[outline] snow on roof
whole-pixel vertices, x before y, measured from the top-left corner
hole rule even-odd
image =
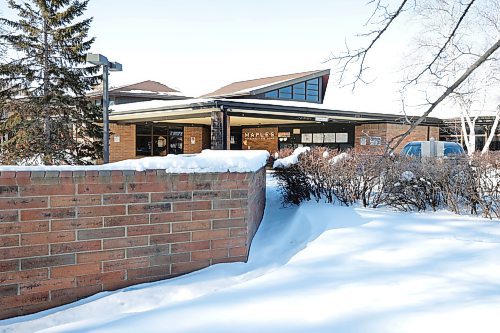
[[[155,170],[166,170],[167,173],[202,173],[225,172],[255,172],[266,165],[269,154],[267,151],[254,150],[252,151],[225,151],[205,150],[198,154],[170,155],[163,157],[148,157],[140,159],[132,159],[103,165],[81,166],[71,166],[67,165],[57,166],[0,166],[0,171],[97,171],[132,170],[136,171]]]
[[[146,81],[140,82],[132,84],[123,85],[115,87],[110,87],[109,92],[115,94],[124,93],[149,94],[153,94],[165,96],[184,96],[184,94],[176,89],[175,89],[156,81],[148,80]],[[89,96],[102,95],[102,86],[99,86],[98,88],[88,93]]]
[[[154,109],[159,109],[180,106],[184,106],[188,107],[193,104],[208,102],[213,101],[212,99],[186,99],[182,100],[155,100],[142,102],[130,103],[115,105],[112,107],[111,114],[125,113],[130,112],[137,111],[137,112]]]

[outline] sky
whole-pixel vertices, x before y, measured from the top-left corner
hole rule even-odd
[[[123,73],[111,73],[110,86],[115,86],[149,80],[155,80],[177,89],[189,96],[196,97],[235,81],[320,69],[332,68],[333,64],[325,61],[331,53],[338,54],[345,51],[345,41],[352,45],[361,42],[355,35],[366,31],[365,23],[374,9],[364,0],[183,0],[144,0],[140,1],[124,0],[90,0],[86,15],[94,17],[90,35],[96,37],[92,52],[104,54],[109,59],[123,64]],[[370,72],[368,76],[371,83],[366,86],[361,85],[353,92],[350,87],[340,88],[337,74],[332,72],[325,103],[335,109],[344,109],[369,112],[401,112],[400,96],[396,82],[401,78],[399,73],[407,46],[411,43],[411,26],[393,28],[373,50],[369,58]],[[13,14],[6,6],[6,0],[0,2],[0,12],[10,18]]]

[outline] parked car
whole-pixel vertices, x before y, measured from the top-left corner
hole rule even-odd
[[[465,154],[463,147],[459,144],[454,142],[436,141],[432,140],[430,141],[414,141],[409,143],[405,145],[400,154],[401,156],[420,157],[441,157],[464,156]]]

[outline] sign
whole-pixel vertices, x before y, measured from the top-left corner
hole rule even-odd
[[[360,145],[364,146],[367,145],[367,141],[366,137],[361,137],[360,140]]]
[[[317,122],[328,122],[329,120],[329,118],[327,117],[316,117],[315,120]]]
[[[335,133],[324,133],[324,143],[335,143],[336,141],[336,137]]]
[[[336,133],[336,142],[339,143],[348,143],[348,133]]]
[[[370,145],[376,146],[380,146],[381,144],[381,137],[370,137]]]
[[[303,133],[301,139],[302,143],[312,143],[313,139],[313,134],[311,133]]]
[[[293,129],[293,133],[294,135],[298,135],[301,134],[301,129],[299,128],[295,128],[297,129]]]
[[[291,133],[289,132],[278,132],[278,138],[287,138],[291,137]]]
[[[313,136],[313,143],[323,143],[324,141],[324,134],[322,133],[314,133]]]
[[[196,143],[196,137],[190,137],[190,139],[191,145],[195,145]]]
[[[120,136],[116,135],[114,137],[114,142],[116,143],[120,143]]]
[[[244,139],[248,139],[267,140],[274,140],[276,137],[276,133],[272,131],[264,131],[252,130],[244,133]]]

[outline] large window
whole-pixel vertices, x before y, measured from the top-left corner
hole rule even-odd
[[[136,156],[165,156],[168,154],[183,154],[183,128],[171,128],[164,126],[153,124],[155,125],[136,125]]]
[[[302,82],[265,93],[264,96],[266,98],[275,99],[294,100],[299,101],[320,102],[320,96],[319,89],[320,87],[319,78],[315,78],[304,82]]]

